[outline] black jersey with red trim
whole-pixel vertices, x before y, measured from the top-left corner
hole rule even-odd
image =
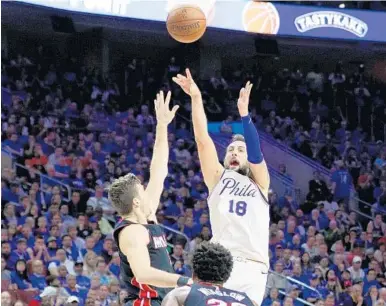
[[[185,301],[184,306],[200,306],[204,305],[211,306],[254,306],[253,302],[249,298],[245,293],[240,292],[224,288],[225,287],[216,286],[206,283],[200,283],[194,283],[191,287],[191,289]]]
[[[161,301],[172,288],[161,288],[138,283],[134,276],[134,275],[126,256],[122,253],[119,242],[119,234],[122,229],[135,223],[126,220],[122,220],[117,223],[114,230],[113,235],[118,247],[121,264],[120,265],[120,281],[128,290],[131,295],[134,295],[141,299],[159,298]],[[142,224],[148,231],[150,240],[147,246],[150,258],[151,267],[171,273],[175,273],[171,263],[167,247],[167,243],[163,229],[158,224]]]

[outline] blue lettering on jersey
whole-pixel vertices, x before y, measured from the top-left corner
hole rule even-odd
[[[219,194],[221,195],[226,191],[228,191],[228,194],[231,195],[249,197],[256,197],[258,191],[257,189],[252,182],[247,185],[241,185],[240,187],[240,182],[235,182],[237,181],[233,178],[224,178],[222,181],[223,185],[224,185],[222,189]]]
[[[244,216],[246,214],[247,204],[247,203],[243,201],[239,201],[234,205],[234,202],[232,199],[230,202],[229,212],[231,213],[235,213],[239,216]],[[234,210],[234,206],[237,207]]]

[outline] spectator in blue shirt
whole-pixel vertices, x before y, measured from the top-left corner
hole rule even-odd
[[[202,209],[199,201],[197,201],[194,203],[193,214],[194,223],[198,223],[201,216],[203,212],[203,209]]]
[[[271,288],[269,293],[269,297],[266,297],[263,301],[261,306],[269,306],[273,305],[273,301],[274,303],[275,301],[280,303],[279,294],[278,289],[276,288]]]
[[[296,306],[303,306],[303,303],[296,299],[300,296],[301,290],[301,287],[295,284],[296,285],[293,285],[289,293],[289,298],[290,296],[293,300],[293,305]]]
[[[305,275],[302,270],[302,268],[300,264],[294,264],[292,271],[292,278],[303,283],[308,283],[308,275]]]
[[[18,259],[20,260],[17,260],[14,267],[14,271],[11,272],[11,283],[15,285],[16,285],[17,289],[24,290],[32,288],[31,284],[28,281],[26,260],[22,259]]]
[[[16,133],[12,133],[11,137],[3,142],[3,143],[2,147],[7,151],[13,154],[15,154],[21,156],[22,154],[22,145],[19,141],[18,136]]]
[[[88,236],[85,240],[85,249],[84,247],[81,251],[81,255],[84,257],[89,251],[96,252],[95,245],[95,241],[94,237],[90,236]]]
[[[169,205],[165,210],[165,216],[169,219],[177,220],[178,216],[183,215],[184,209],[184,198],[180,196],[179,196],[177,197],[176,198],[176,202]]]
[[[324,204],[325,203],[321,202],[318,204],[319,216],[319,225],[321,230],[328,228],[330,220],[329,220],[327,215],[324,210]]]
[[[90,282],[91,284],[90,278],[84,275],[84,271],[83,268],[84,266],[82,261],[77,261],[74,265],[74,271],[76,275],[76,282],[78,285],[79,286],[84,289],[89,289],[90,287]]]
[[[378,289],[381,287],[379,283],[376,279],[376,271],[372,269],[369,269],[365,278],[364,277],[363,293],[366,295],[369,291],[370,288],[374,286]]]
[[[33,288],[36,288],[42,291],[47,285],[45,276],[43,274],[43,262],[40,260],[34,260],[32,263],[32,273],[29,278],[30,281]]]
[[[29,261],[31,259],[30,256],[26,250],[27,250],[27,242],[25,238],[19,238],[17,241],[16,250],[13,250],[9,258],[9,266],[14,269],[16,266],[16,262],[19,260]]]
[[[47,251],[50,257],[54,257],[56,256],[56,252],[58,248],[57,238],[50,236],[47,240]]]
[[[21,196],[25,194],[17,183],[11,183],[10,185],[10,189],[7,188],[6,185],[3,185],[2,188],[2,201],[18,203]]]
[[[79,300],[79,304],[83,305],[85,300],[87,296],[88,290],[86,289],[81,289],[77,287],[77,280],[76,276],[72,275],[67,275],[66,280],[67,285],[65,288],[71,297],[72,296],[76,296]]]
[[[289,248],[285,248],[283,252],[282,265],[283,263],[283,274],[287,276],[290,276],[292,272],[293,266],[291,259],[291,255],[292,253],[290,249]]]
[[[336,162],[337,168],[332,174],[331,181],[332,179],[332,193],[334,194],[334,198],[335,200],[339,200],[343,199],[346,204],[348,200],[350,195],[350,189],[353,183],[352,178],[349,172],[344,166],[344,162],[340,160]]]
[[[289,248],[293,250],[296,249],[301,249],[302,242],[301,240],[301,236],[298,234],[297,234],[293,236],[291,242],[288,243]]]
[[[209,226],[209,217],[208,213],[204,212],[203,212],[200,217],[199,219],[199,223],[195,224],[193,227],[193,236],[197,236],[202,230],[202,227],[205,226]]]
[[[189,239],[192,239],[193,237],[193,218],[190,216],[186,216],[184,225],[182,231],[185,235],[189,237]]]
[[[320,281],[319,282],[319,277],[316,273],[312,274],[310,280],[310,282],[309,286],[313,289],[306,288],[304,289],[303,294],[303,298],[307,301],[311,303],[315,303],[321,296],[321,295],[317,289],[319,285]]]
[[[66,253],[66,257],[70,260],[74,262],[76,262],[80,256],[79,251],[69,235],[68,236],[67,234],[62,236],[62,247],[65,251]]]
[[[55,164],[54,166],[55,172],[56,170],[56,175],[60,174],[60,177],[64,178],[69,177],[69,176],[71,172],[71,167],[66,164],[66,159],[63,157],[59,159],[59,163]]]
[[[21,235],[18,236],[18,238],[24,238],[26,241],[28,249],[29,248],[33,248],[35,244],[35,236],[34,236],[31,228],[30,225],[26,224],[24,224],[21,231]]]
[[[377,301],[378,301],[379,292],[378,291],[379,287],[378,289],[376,286],[373,286],[369,287],[368,291],[365,295],[365,305],[368,306],[375,306]]]
[[[313,227],[318,231],[322,230],[328,227],[328,222],[326,223],[323,218],[323,216],[322,218],[318,209],[313,209],[311,213],[311,220],[310,222]],[[325,226],[327,227],[324,227]]]
[[[15,225],[19,225],[19,219],[16,214],[16,212],[15,205],[11,203],[7,203],[4,208],[2,212],[2,224],[6,225],[13,224]],[[2,195],[2,200],[4,200],[4,190],[2,190],[1,197]]]
[[[189,139],[191,138],[191,132],[188,130],[187,129],[185,121],[180,124],[180,128],[176,130],[176,138]]]
[[[57,245],[57,246],[61,245],[61,239],[60,237],[61,233],[58,225],[51,225],[50,228],[49,233],[50,237],[54,237],[56,239]]]
[[[115,252],[112,257],[112,259],[109,265],[109,271],[119,279],[120,271],[120,262],[119,253],[117,252]]]
[[[100,229],[94,229],[92,233],[92,237],[94,238],[95,242],[94,252],[99,255],[101,254],[103,247],[103,239],[104,237],[101,232]]]

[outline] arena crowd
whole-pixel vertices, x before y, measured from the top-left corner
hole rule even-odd
[[[206,199],[208,195],[203,181],[190,123],[190,101],[171,81],[171,77],[184,69],[173,57],[160,73],[143,60],[131,60],[121,75],[125,82],[102,76],[97,69],[86,69],[79,59],[72,58],[60,64],[51,57],[49,51],[40,45],[34,53],[20,54],[2,61],[2,154],[12,157],[15,167],[2,169],[2,226],[1,233],[2,275],[2,305],[50,305],[54,299],[69,305],[123,305],[127,292],[119,286],[119,257],[112,236],[113,227],[119,218],[108,201],[106,190],[113,180],[129,172],[136,174],[143,182],[147,181],[156,124],[151,102],[157,90],[172,90],[174,103],[181,106],[178,117],[169,132],[170,158],[168,176],[157,213],[158,222],[168,227],[166,234],[170,247],[170,254],[176,273],[191,276],[190,255],[197,245],[212,238]],[[269,196],[271,207],[270,252],[272,272],[269,277],[263,306],[301,306],[300,298],[312,304],[331,306],[340,305],[386,306],[386,155],[382,125],[385,120],[384,88],[365,73],[363,66],[356,73],[346,75],[340,62],[330,75],[315,66],[310,72],[298,68],[267,72],[258,66],[233,68],[218,72],[209,80],[201,80],[195,75],[202,92],[209,121],[222,121],[221,133],[231,135],[233,122],[238,120],[236,104],[238,91],[247,79],[254,83],[251,113],[257,127],[277,140],[288,145],[331,170],[331,181],[324,181],[318,172],[309,180],[306,201],[299,203],[292,193],[277,194],[273,189]],[[353,185],[357,190],[361,215],[349,210],[349,190]],[[279,171],[284,176],[292,176],[286,170],[286,165],[281,165]],[[369,117],[373,118],[373,126],[367,124]],[[354,113],[346,105],[355,105]]]

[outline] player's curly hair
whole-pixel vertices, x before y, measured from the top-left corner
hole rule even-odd
[[[130,173],[126,175],[121,177],[120,177],[113,182],[109,188],[108,192],[108,196],[110,201],[112,205],[117,211],[119,215],[128,215],[132,211],[133,203],[134,198],[138,195],[138,187],[141,183],[139,179],[134,175],[135,174]]]
[[[233,266],[233,259],[231,254],[226,248],[219,244],[216,243],[202,242],[196,249],[193,255],[192,263],[195,276],[200,280],[206,282],[213,283],[222,284],[226,282],[230,276]]]

